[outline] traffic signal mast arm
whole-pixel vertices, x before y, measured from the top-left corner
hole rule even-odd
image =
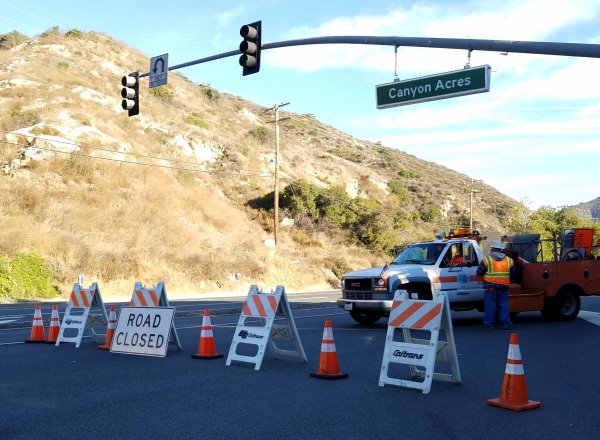
[[[328,36],[261,44],[262,50],[305,45],[326,44],[349,44],[380,45],[404,47],[417,47],[451,49],[474,50],[484,51],[518,53],[595,58],[600,58],[600,44],[568,43],[524,41],[440,38],[410,37],[355,36]],[[239,56],[240,50],[235,50],[168,67],[169,71],[233,56]],[[149,76],[150,72],[139,74],[139,78]]]

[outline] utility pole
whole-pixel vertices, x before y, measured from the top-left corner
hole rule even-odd
[[[474,192],[480,192],[475,190],[473,186],[475,181],[472,177],[471,179],[470,192],[470,211],[469,209],[470,215],[470,224],[469,224],[471,231],[473,228],[473,196]]]
[[[279,124],[280,120],[279,115],[279,108],[290,104],[288,101],[287,103],[277,104],[268,110],[275,110],[275,120],[276,142],[275,158],[274,171],[274,240],[275,246],[277,243],[277,237],[279,218],[279,191],[278,180],[279,158],[279,151],[280,147],[279,142]]]

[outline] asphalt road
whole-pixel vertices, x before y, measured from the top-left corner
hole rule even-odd
[[[216,298],[196,303],[191,308],[199,312],[183,314],[184,306],[193,302],[173,302],[178,310],[175,322],[183,348],[182,352],[171,346],[165,358],[126,355],[97,350],[91,338],[85,338],[78,349],[72,344],[53,345],[21,343],[29,336],[30,327],[0,328],[0,439],[118,438],[231,439],[235,438],[338,439],[408,438],[417,439],[525,439],[600,439],[600,421],[596,415],[600,400],[600,382],[596,379],[600,366],[600,327],[584,318],[565,323],[546,323],[539,313],[523,313],[513,329],[519,336],[529,398],[543,403],[540,409],[518,412],[487,406],[486,400],[500,395],[507,356],[510,331],[480,329],[481,314],[474,312],[452,313],[462,383],[458,385],[434,382],[430,394],[392,386],[378,387],[387,324],[385,320],[369,328],[356,325],[346,313],[328,300],[290,295],[294,319],[309,363],[285,361],[267,354],[259,372],[248,364],[224,365],[239,315],[227,311],[240,306],[243,299]],[[328,381],[308,377],[318,366],[325,318],[332,319],[337,354],[342,372],[350,374],[347,379]],[[200,309],[209,306],[216,347],[226,358],[199,361],[190,357],[198,351],[201,318]],[[582,307],[592,321],[600,311],[600,298],[585,298]],[[0,320],[21,313],[14,306],[0,306]],[[445,363],[437,363],[436,372],[446,369]]]

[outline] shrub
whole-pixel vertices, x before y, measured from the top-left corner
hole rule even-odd
[[[45,125],[41,126],[36,126],[30,131],[37,136],[44,135],[54,136],[58,136],[62,133],[56,129],[50,126]]]
[[[442,218],[442,212],[440,207],[432,203],[429,203],[421,208],[419,211],[419,214],[422,220],[426,222],[439,222]]]
[[[60,294],[58,287],[54,284],[54,276],[44,258],[36,253],[21,253],[10,259],[4,256],[0,256],[0,296],[11,300],[22,299],[53,298]]]
[[[209,101],[215,102],[219,100],[220,98],[220,94],[217,90],[213,88],[208,84],[200,84],[199,86],[199,90],[201,94],[208,98]]]
[[[334,148],[334,149],[330,151],[330,153],[344,159],[355,163],[359,163],[363,162],[364,158],[359,152],[354,151],[350,151],[339,148]]]
[[[267,136],[267,129],[263,126],[259,126],[254,133],[254,136],[258,141],[261,145],[265,143]]]
[[[407,196],[407,192],[405,187],[401,181],[399,180],[392,180],[387,183],[388,188],[392,194],[393,194],[397,197],[399,201],[403,201],[406,200]]]
[[[202,114],[201,114],[197,112],[192,113],[186,117],[185,122],[189,124],[197,126],[204,129],[208,129],[208,125],[202,118]]]
[[[397,171],[397,175],[400,177],[407,178],[414,178],[418,177],[418,173],[417,173],[414,171],[403,168]]]
[[[12,32],[5,34],[0,35],[0,48],[4,48],[9,49],[14,47],[28,40],[30,38],[16,31],[12,31]]]
[[[335,256],[328,259],[326,259],[325,262],[329,269],[339,278],[345,273],[352,271],[352,268],[344,258],[339,256]]]
[[[14,125],[20,128],[31,126],[41,122],[41,118],[39,116],[35,111],[27,110],[16,109],[12,109],[10,113],[10,117]]]
[[[65,33],[65,37],[78,38],[79,38],[85,35],[84,34],[83,32],[75,28],[70,30]]]
[[[150,89],[149,93],[153,96],[164,102],[171,101],[175,96],[175,92],[168,84],[156,87]]]

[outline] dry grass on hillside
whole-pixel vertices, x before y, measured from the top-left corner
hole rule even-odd
[[[169,76],[169,85],[154,89],[141,88],[142,113],[129,119],[120,108],[119,85],[123,74],[147,65],[148,59],[140,53],[99,33],[52,33],[0,54],[0,139],[15,130],[35,126],[34,135],[67,138],[74,153],[56,153],[0,176],[0,252],[11,254],[34,250],[46,256],[56,273],[65,293],[79,273],[118,290],[137,280],[151,284],[162,278],[170,291],[235,289],[234,273],[242,272],[244,282],[273,287],[280,283],[292,288],[314,285],[335,287],[342,272],[383,263],[388,256],[348,245],[347,232],[315,228],[280,228],[276,250],[265,246],[264,240],[273,238],[272,214],[248,208],[245,203],[273,191],[274,133],[271,115],[255,104],[190,81],[176,72]],[[398,236],[407,241],[431,237],[432,224],[417,221],[421,211],[451,199],[453,218],[464,215],[468,198],[464,186],[466,176],[371,142],[359,141],[309,116],[283,112],[288,118],[281,123],[280,174],[284,182],[303,180],[320,187],[343,188],[353,183],[363,196],[379,199],[388,210],[398,209],[408,213]],[[0,143],[0,163],[9,164],[32,139],[22,135],[15,143]],[[492,208],[476,202],[475,216],[481,224],[498,226],[497,218],[487,211]],[[401,204],[389,194],[388,182],[397,179],[407,195]],[[488,187],[475,197],[492,199],[498,194]],[[507,205],[507,199],[498,195],[498,205]]]

